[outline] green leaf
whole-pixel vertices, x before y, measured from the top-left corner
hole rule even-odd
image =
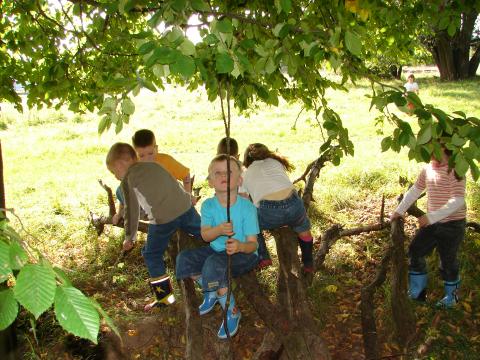
[[[388,150],[390,148],[391,144],[392,141],[390,137],[386,137],[382,140],[381,144],[381,148],[382,152],[384,152]]]
[[[458,153],[456,157],[455,158],[455,171],[459,177],[464,177],[467,171],[468,171],[469,165],[467,161],[465,159],[463,155],[464,154]]]
[[[7,280],[10,274],[12,274],[12,271],[10,267],[9,254],[9,250],[10,246],[3,241],[0,241],[0,283],[2,283],[6,280]]]
[[[430,141],[432,137],[432,129],[431,125],[428,125],[424,127],[420,129],[420,130],[417,137],[417,143],[420,145],[422,145]]]
[[[165,37],[167,40],[168,41],[173,44],[180,40],[184,37],[183,31],[179,28],[177,27],[175,27],[169,31]]]
[[[466,142],[466,140],[455,133],[452,137],[451,139],[451,143],[456,146],[460,147],[464,145]]]
[[[356,33],[347,30],[345,34],[345,43],[347,48],[352,54],[357,56],[361,56],[362,44],[360,39]]]
[[[185,39],[179,47],[178,49],[180,50],[182,54],[188,56],[192,56],[196,54],[196,51],[195,46],[192,41],[188,40],[190,39]]]
[[[28,259],[28,257],[25,251],[18,242],[14,241],[13,241],[10,246],[9,252],[10,262],[10,266],[12,270],[19,270],[27,263]]]
[[[286,24],[282,22],[282,23],[277,24],[274,28],[272,32],[273,32],[273,34],[277,37],[279,37],[279,35],[282,29]]]
[[[142,86],[148,89],[153,92],[156,92],[157,89],[156,88],[150,81],[142,79],[140,82]]]
[[[231,22],[229,18],[225,18],[220,21],[217,22],[216,27],[219,32],[224,33],[232,33],[233,29],[232,23]]]
[[[4,330],[10,325],[11,325],[16,318],[18,313],[18,304],[14,297],[14,293],[11,289],[7,289],[0,292],[0,330]]]
[[[119,119],[118,117],[118,121],[116,122],[115,131],[116,134],[120,133],[123,128],[123,122],[120,117]]]
[[[424,162],[430,162],[431,158],[431,153],[428,148],[428,147],[424,145],[425,146],[421,146],[420,151],[421,158],[422,158]]]
[[[182,76],[186,79],[188,79],[192,77],[195,72],[196,67],[195,66],[195,61],[191,57],[183,55],[184,54],[179,54],[176,59],[176,62],[170,64],[170,69],[173,73],[178,74]]]
[[[453,113],[458,115],[465,119],[466,118],[466,114],[464,112],[460,111],[454,111]]]
[[[58,267],[54,267],[53,269],[56,275],[61,281],[63,285],[68,286],[72,286],[72,284],[67,275],[62,269]]]
[[[453,37],[455,34],[457,30],[457,28],[455,22],[450,22],[449,26],[448,24],[447,32],[450,37]]]
[[[210,9],[210,8],[206,2],[201,0],[191,0],[191,5],[194,10],[199,11],[209,11]]]
[[[470,166],[470,170],[474,181],[476,181],[478,180],[480,175],[480,171],[478,167],[474,161],[473,160],[469,160],[468,162]]]
[[[292,5],[291,0],[280,0],[280,7],[286,15],[287,14],[290,12]]]
[[[94,307],[89,299],[79,290],[73,287],[63,286],[58,286],[55,295],[55,311],[56,317],[63,328],[75,335],[92,341],[96,344],[99,330],[99,316],[97,311]]]
[[[151,41],[144,43],[139,47],[138,52],[140,55],[144,55],[149,53],[150,52],[155,49],[156,45],[156,42],[154,41]]]
[[[186,0],[174,0],[171,5],[174,10],[178,12],[179,12],[183,11],[186,5]]]
[[[234,62],[233,60],[228,54],[224,53],[218,53],[216,57],[216,70],[218,74],[226,73],[230,73],[233,70],[234,66]]]
[[[450,18],[448,14],[445,14],[444,16],[440,18],[438,22],[438,26],[439,30],[442,30],[447,29],[450,23]]]
[[[151,66],[152,65],[157,62],[161,64],[169,64],[175,61],[175,53],[171,48],[167,47],[160,47],[156,49],[155,50],[152,55],[148,60],[146,65],[149,66],[149,63],[152,62]]]
[[[104,116],[100,121],[98,127],[98,133],[101,134],[102,134],[109,125],[110,123],[110,117],[108,116]]]
[[[15,287],[13,288],[16,300],[25,308],[33,314],[36,319],[52,305],[56,287],[55,276],[51,269],[39,264],[26,264],[18,275]]]
[[[98,312],[103,318],[106,324],[113,330],[115,334],[119,337],[120,341],[122,341],[121,335],[119,330],[116,326],[112,319],[110,317],[106,312],[96,300],[92,298],[89,298],[92,304]]]
[[[122,112],[127,115],[132,115],[135,111],[135,106],[132,100],[128,98],[125,98],[122,103],[121,108],[122,106]]]

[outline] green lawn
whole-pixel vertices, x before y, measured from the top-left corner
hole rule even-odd
[[[118,183],[105,167],[105,155],[111,145],[118,141],[130,142],[133,132],[144,127],[155,131],[160,151],[168,153],[189,167],[196,176],[196,186],[202,185],[203,198],[212,194],[205,181],[208,163],[214,155],[217,143],[224,134],[219,103],[210,103],[201,91],[190,93],[181,88],[170,86],[164,92],[153,93],[145,91],[135,99],[136,111],[129,124],[117,135],[111,130],[101,135],[97,134],[98,119],[94,114],[76,115],[64,111],[44,110],[30,110],[21,115],[7,104],[2,104],[0,122],[7,207],[13,207],[31,236],[25,237],[55,262],[73,268],[75,276],[85,279],[95,275],[109,255],[105,253],[106,249],[114,250],[121,242],[121,233],[117,228],[98,239],[88,225],[89,211],[100,213],[108,212],[105,191],[97,184],[97,179],[101,179],[114,188]],[[382,195],[387,197],[387,212],[392,211],[396,196],[406,190],[398,184],[398,176],[405,176],[413,181],[422,165],[408,160],[406,153],[381,152],[382,129],[388,135],[392,125],[375,126],[375,118],[379,115],[375,110],[369,111],[369,84],[361,81],[357,86],[349,85],[349,92],[328,92],[330,106],[340,114],[355,146],[355,156],[343,159],[338,168],[330,165],[322,171],[315,187],[315,203],[311,213],[316,237],[335,221],[349,226],[376,221]],[[246,115],[233,114],[231,135],[237,140],[242,150],[251,142],[260,142],[288,157],[296,166],[292,179],[298,177],[309,163],[317,158],[319,148],[323,142],[322,133],[312,113],[301,112],[294,130],[292,127],[301,109],[300,104],[282,104],[277,108],[260,106]],[[448,112],[462,110],[469,116],[480,117],[480,84],[478,80],[458,83],[443,83],[431,78],[416,78],[420,85],[420,96],[423,102],[433,104]],[[334,272],[359,260],[358,248],[342,240],[332,251],[327,263]],[[469,177],[467,199],[470,219],[479,221],[480,189]],[[140,281],[128,287],[126,291],[145,291],[144,284]],[[327,286],[331,284],[323,278],[316,286]],[[478,253],[480,243],[475,243],[474,250]],[[120,282],[125,280],[120,273],[116,279]],[[140,261],[138,274],[143,275]],[[405,118],[414,124],[416,118]],[[13,220],[14,225],[19,228],[18,222]]]

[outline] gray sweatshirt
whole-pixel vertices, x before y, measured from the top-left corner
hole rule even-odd
[[[125,198],[125,237],[127,241],[135,241],[140,213],[140,207],[144,210],[147,215],[150,224],[164,224],[172,221],[187,211],[192,206],[190,194],[186,193],[175,178],[172,177],[163,167],[156,163],[152,162],[137,162],[130,167],[121,183],[121,188]]]

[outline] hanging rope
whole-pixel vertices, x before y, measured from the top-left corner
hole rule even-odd
[[[227,209],[226,207],[227,215],[227,222],[231,222],[230,213],[230,179],[231,175],[230,170],[230,126],[231,120],[230,97],[230,86],[229,81],[227,76],[226,83],[226,90],[227,112],[227,117],[225,114],[225,110],[223,102],[222,91],[222,81],[219,81],[219,91],[222,114],[225,129],[226,143],[226,151],[228,156],[227,165]],[[232,289],[231,288],[232,279],[231,272],[231,255],[227,254],[227,295],[225,307],[223,315],[224,326],[228,340],[232,339],[230,338],[230,332],[228,328],[227,319],[227,312],[230,305],[231,293]]]

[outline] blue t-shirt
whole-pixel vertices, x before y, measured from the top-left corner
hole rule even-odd
[[[259,227],[256,207],[248,200],[242,197],[238,196],[236,202],[230,208],[230,216],[233,227],[234,235],[231,237],[238,240],[241,242],[246,242],[246,236],[257,235],[259,232]],[[216,196],[215,196],[204,201],[201,208],[201,226],[207,226],[214,227],[227,221],[227,209],[220,204]],[[221,236],[210,242],[210,246],[217,252],[225,251],[225,244],[228,237],[226,236]]]

